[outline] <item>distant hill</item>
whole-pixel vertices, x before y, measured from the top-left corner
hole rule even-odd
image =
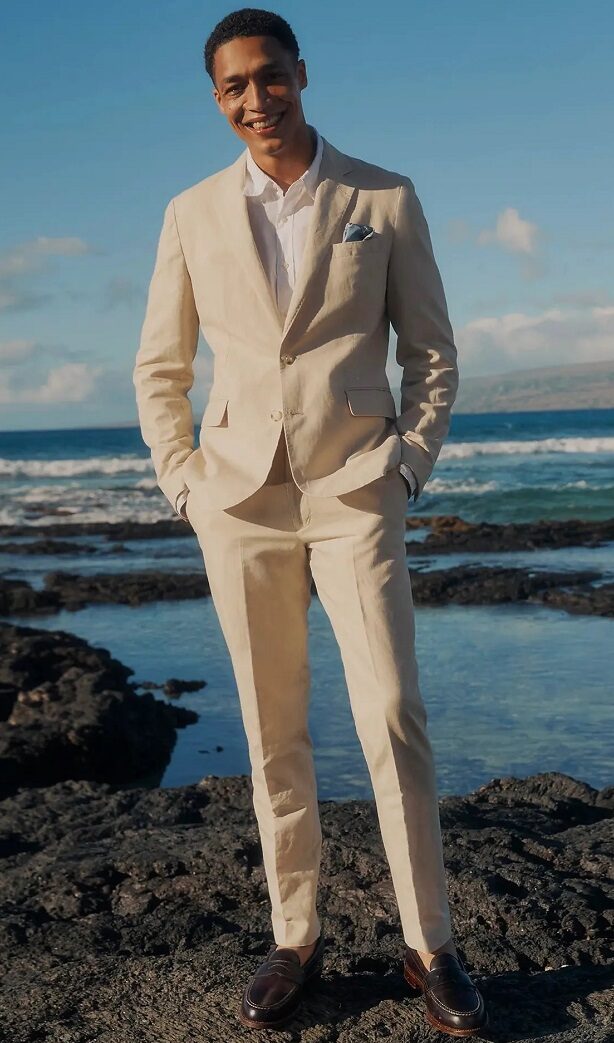
[[[510,412],[520,411],[601,408],[614,408],[614,359],[606,361],[520,370],[494,376],[461,378],[458,392],[453,409],[455,413]]]
[[[454,406],[454,413],[511,412],[541,410],[598,408],[614,408],[614,359],[608,361],[519,370],[495,376],[479,377],[461,377],[458,394]],[[135,427],[139,422],[135,420],[106,425],[110,428]],[[199,407],[194,405],[195,424],[198,419]],[[391,378],[391,385],[395,393],[394,382]]]

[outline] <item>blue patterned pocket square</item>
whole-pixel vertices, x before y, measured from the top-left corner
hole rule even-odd
[[[342,242],[353,241],[361,241],[369,238],[373,236],[374,230],[372,226],[364,224],[359,224],[348,222],[345,226]]]

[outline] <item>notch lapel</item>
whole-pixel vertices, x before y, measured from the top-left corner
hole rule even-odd
[[[241,265],[268,317],[278,332],[282,330],[282,318],[253,236],[246,197],[242,192],[246,166],[245,154],[241,153],[237,159],[230,167],[223,186],[222,211],[224,215],[223,223],[231,251],[236,257],[237,262]]]
[[[284,322],[282,342],[286,339],[308,297],[310,283],[329,249],[337,228],[346,212],[354,189],[343,182],[341,177],[353,167],[350,158],[335,148],[324,138],[319,177],[308,227],[302,258]]]
[[[318,182],[306,237],[303,255],[285,319],[279,311],[273,289],[270,285],[252,232],[246,197],[242,190],[246,161],[244,152],[231,166],[224,185],[223,207],[226,213],[226,230],[232,249],[263,306],[268,318],[273,324],[283,344],[307,299],[310,282],[323,260],[350,202],[354,188],[342,182],[342,176],[353,168],[350,158],[335,148],[324,138]]]

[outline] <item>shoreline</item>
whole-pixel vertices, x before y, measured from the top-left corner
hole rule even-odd
[[[609,550],[614,544],[614,518],[599,523],[577,519],[507,524],[465,522],[460,516],[406,516],[406,551],[417,605],[530,603],[575,614],[614,617],[614,574],[590,569],[570,570],[473,562],[447,567],[442,564],[449,555],[503,555],[520,551],[530,559],[539,552],[576,547]],[[0,614],[6,618],[52,614],[65,609],[73,611],[93,603],[138,605],[158,600],[172,601],[206,597],[210,595],[205,571],[142,569],[81,575],[73,570],[54,569],[43,576],[43,588],[35,588],[27,579],[0,577]],[[103,560],[110,555],[131,555],[127,542],[191,537],[196,542],[194,531],[183,521],[176,518],[152,523],[53,523],[42,526],[0,526],[0,554],[15,556],[52,556]],[[88,537],[102,542],[86,543]],[[317,587],[312,583],[312,591],[317,597]]]
[[[449,553],[467,550],[495,552],[576,546],[601,546],[614,541],[614,517],[602,520],[588,520],[578,517],[566,519],[543,519],[532,522],[497,523],[484,521],[470,522],[457,515],[420,515],[409,512],[405,518],[406,530],[410,533],[414,530],[430,530],[422,540],[411,540],[406,545],[412,553],[432,552]],[[193,537],[194,533],[190,525],[177,517],[151,522],[48,522],[41,524],[9,525],[0,523],[0,541],[9,538],[37,539],[37,553],[56,553],[53,540],[64,537],[99,536],[117,545],[119,541]],[[9,545],[11,553],[21,552],[22,543]],[[0,542],[0,553],[6,552],[6,543]]]

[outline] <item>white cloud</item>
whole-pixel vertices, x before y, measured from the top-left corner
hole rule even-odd
[[[15,339],[8,341],[0,342],[0,363],[6,364],[21,363],[30,357],[36,349],[37,346],[35,341],[23,339]]]
[[[90,253],[91,249],[83,240],[77,237],[49,237],[39,236],[34,240],[23,243],[0,255],[0,278],[12,278],[39,269],[43,263],[41,259],[48,256],[77,256]]]
[[[534,254],[536,249],[539,230],[537,225],[520,217],[518,210],[512,207],[508,207],[498,215],[494,229],[484,229],[477,235],[477,244],[484,245],[494,243],[508,252],[530,255]]]
[[[73,403],[82,402],[89,398],[94,390],[96,381],[102,371],[101,367],[92,367],[84,363],[68,363],[49,371],[42,383],[37,386],[14,387],[6,377],[0,377],[0,403],[6,405],[26,404],[24,405]]]
[[[474,320],[454,332],[464,375],[489,375],[524,368],[606,360],[614,358],[614,306],[595,306],[583,308],[551,307],[536,315],[521,313],[509,313],[498,317],[486,316]]]

